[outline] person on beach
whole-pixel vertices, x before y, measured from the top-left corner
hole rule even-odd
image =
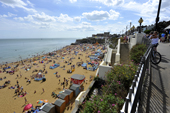
[[[36,89],[34,92],[35,95],[36,91]]]
[[[25,98],[25,105],[27,102],[27,100],[25,96],[24,100]]]
[[[21,91],[23,91],[23,86],[21,86]]]
[[[45,92],[43,87],[42,89],[44,94],[44,92]]]
[[[18,83],[18,80],[16,82],[18,86],[19,81]]]

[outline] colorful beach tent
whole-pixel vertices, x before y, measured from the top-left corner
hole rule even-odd
[[[23,111],[30,109],[32,106],[32,104],[28,104],[24,107]]]
[[[87,66],[87,63],[83,63],[82,66],[83,67]]]

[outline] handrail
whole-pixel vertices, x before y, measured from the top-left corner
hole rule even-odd
[[[135,113],[138,109],[139,103],[140,105],[139,98],[140,98],[143,84],[143,79],[145,78],[146,74],[146,69],[148,69],[150,65],[150,56],[152,48],[149,46],[143,57],[142,56],[141,61],[139,65],[135,76],[134,75],[134,79],[131,86],[129,90],[129,92],[125,100],[125,102],[122,108],[122,110],[120,110],[120,113]],[[146,39],[142,39],[145,40],[145,44],[147,44],[149,40],[147,42]]]

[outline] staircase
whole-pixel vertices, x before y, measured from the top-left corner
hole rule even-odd
[[[129,53],[130,52],[129,49],[129,44],[121,44],[120,47],[120,64],[129,64],[130,60]]]

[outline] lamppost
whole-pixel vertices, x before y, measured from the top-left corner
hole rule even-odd
[[[132,30],[134,33],[135,26],[133,24]]]
[[[159,4],[158,9],[156,20],[156,25],[155,29],[157,32],[157,25],[159,20],[159,16],[161,4],[162,0],[159,0]]]
[[[130,22],[130,36],[131,34],[131,26],[132,22]]]
[[[128,26],[126,26],[126,34],[127,36],[127,32]]]
[[[141,33],[141,25],[143,21],[142,17],[141,17],[138,22],[140,23],[140,26],[139,33]]]

